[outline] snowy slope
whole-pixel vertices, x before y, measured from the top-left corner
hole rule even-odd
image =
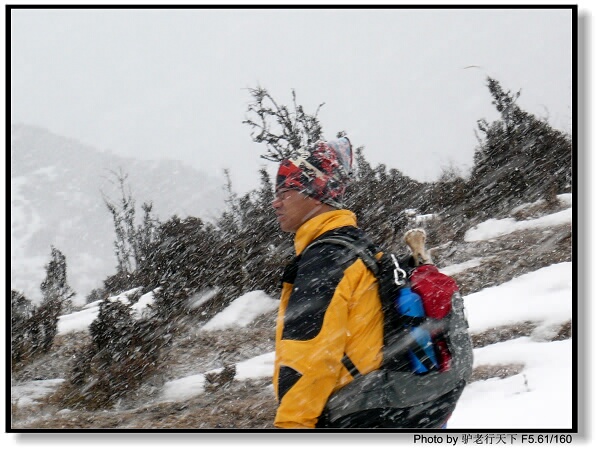
[[[492,344],[474,350],[474,368],[490,365],[522,365],[521,373],[504,378],[497,377],[469,383],[449,423],[449,429],[567,429],[573,426],[572,403],[572,384],[573,351],[571,339],[550,341],[558,326],[572,319],[572,262],[563,262],[546,267],[515,278],[505,283],[465,296],[465,305],[471,333],[475,334],[502,326],[528,321],[535,323],[536,328],[530,336]],[[237,299],[199,330],[206,333],[216,329],[234,329],[247,326],[253,319],[275,309],[278,302],[261,291],[248,293]],[[205,393],[205,375],[218,369],[179,378],[165,383],[161,392],[155,399],[156,403],[184,401]],[[236,381],[256,377],[267,378],[272,375],[274,352],[268,352],[236,364]],[[59,334],[86,329],[97,314],[98,304],[91,304],[81,312],[61,317],[59,323]],[[35,381],[13,388],[13,399],[29,403],[60,383],[60,378],[48,381]],[[488,224],[470,230],[470,235],[478,241],[496,237],[500,231]],[[442,271],[448,273],[456,273],[480,262],[473,261],[446,267]],[[143,296],[137,304],[135,313],[143,313],[143,306],[152,302],[152,293]],[[512,228],[503,222],[501,232],[506,234],[524,228],[523,222],[515,223]],[[558,224],[552,217],[549,226],[570,222],[570,214],[565,213]],[[127,292],[112,299],[127,301]],[[531,220],[532,227],[539,227],[539,221]]]

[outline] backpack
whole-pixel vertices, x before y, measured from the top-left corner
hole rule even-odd
[[[416,265],[411,254],[396,254],[381,250],[366,238],[356,238],[344,232],[344,227],[325,233],[308,245],[305,250],[326,243],[344,246],[350,249],[353,255],[360,258],[377,279],[384,320],[383,360],[381,369],[362,375],[347,357],[342,361],[350,373],[354,375],[354,380],[331,396],[325,410],[330,420],[335,420],[355,412],[375,408],[407,408],[433,400],[458,388],[462,391],[472,372],[473,352],[463,301],[456,283],[452,278],[442,273],[432,264]],[[412,290],[422,298],[424,316],[419,317],[401,314],[396,307],[400,293]],[[413,329],[417,329],[426,342],[414,335]],[[420,370],[414,367],[420,362]]]

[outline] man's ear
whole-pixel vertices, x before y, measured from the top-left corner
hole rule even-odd
[[[311,201],[312,200],[314,207],[321,208],[319,209],[324,209],[328,210],[330,206],[317,199],[310,197]]]

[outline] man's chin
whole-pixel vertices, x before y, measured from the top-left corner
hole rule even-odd
[[[294,232],[292,231],[294,230],[290,229],[289,224],[286,224],[285,219],[278,217],[277,220],[280,228],[282,232]]]

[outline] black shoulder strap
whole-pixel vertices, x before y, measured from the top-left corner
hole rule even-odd
[[[374,274],[376,277],[379,273],[379,268],[376,257],[369,248],[369,243],[361,239],[354,239],[350,236],[336,235],[325,236],[314,241],[305,248],[304,252],[311,248],[320,244],[329,243],[344,246],[351,250],[353,254],[357,255]]]

